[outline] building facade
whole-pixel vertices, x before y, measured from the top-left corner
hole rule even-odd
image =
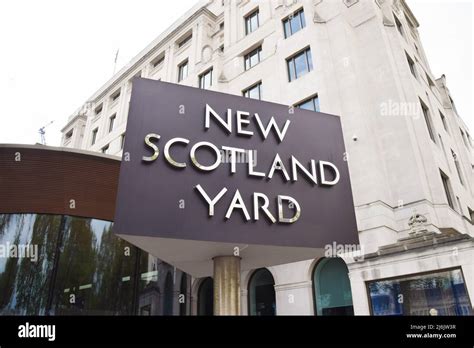
[[[417,29],[419,24],[404,0],[325,0],[301,1],[270,0],[254,1],[207,0],[200,2],[171,26],[104,85],[71,116],[63,129],[62,146],[122,156],[132,79],[136,76],[175,83],[339,115],[341,119],[347,152],[340,156],[346,156],[350,172],[362,256],[352,257],[346,253],[337,258],[324,258],[242,272],[242,314],[367,315],[472,315],[472,299],[474,295],[474,205],[473,142],[468,129],[456,109],[444,75],[438,78],[432,76]],[[212,294],[211,279],[192,279],[191,291],[191,314],[209,314],[212,306],[207,300]],[[179,289],[174,289],[174,296],[179,297]]]

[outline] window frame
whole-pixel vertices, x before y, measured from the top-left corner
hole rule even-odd
[[[259,7],[257,7],[244,16],[245,34],[246,36],[256,31],[260,26],[259,11]],[[252,23],[252,19],[255,15],[256,17],[256,28],[253,28],[251,24]]]
[[[246,98],[257,100],[262,100],[262,82],[261,80],[257,82],[242,90],[242,96]],[[251,91],[256,88],[258,88],[258,94],[259,98],[258,99],[250,97],[250,90]],[[245,95],[248,93],[249,95]]]
[[[304,110],[312,111],[316,112],[320,112],[319,95],[318,93],[315,94],[295,104],[294,103],[294,107]],[[315,109],[313,110],[300,108],[302,107],[300,106],[307,103],[311,101]],[[316,106],[315,100],[317,100],[317,104]]]
[[[213,84],[213,67],[211,67],[206,70],[203,73],[199,74],[199,88],[205,90],[209,89]],[[205,86],[206,78],[210,73],[210,81],[208,86]]]
[[[286,39],[292,36],[306,27],[306,20],[304,14],[304,7],[301,7],[288,16],[282,19],[284,38]],[[297,31],[293,32],[291,22],[297,15],[300,27]],[[288,34],[287,29],[287,25],[288,23],[288,28],[290,32]]]
[[[189,75],[189,59],[187,58],[179,64],[178,65],[178,83],[181,82],[186,79]],[[187,74],[182,73],[184,72],[184,68],[186,73]]]
[[[261,57],[262,47],[260,44],[259,46],[249,52],[244,55],[244,67],[245,71],[247,71],[259,64],[261,61]],[[258,61],[253,66],[251,63],[252,59],[250,59],[256,55],[258,59]],[[248,60],[248,65],[247,63]]]
[[[311,46],[308,46],[303,49],[292,55],[286,59],[288,74],[289,83],[296,80],[310,72],[313,71],[314,67],[312,60]],[[296,67],[296,59],[303,55],[305,56],[306,68],[304,73],[298,75]],[[293,66],[294,78],[292,78],[292,74],[291,65]],[[309,53],[309,58],[308,56]]]

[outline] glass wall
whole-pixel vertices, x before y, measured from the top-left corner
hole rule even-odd
[[[315,311],[317,315],[353,315],[352,296],[349,277],[348,276],[348,269],[344,261],[340,258],[324,258],[318,262],[315,268],[313,276],[313,282],[315,294]]]
[[[473,313],[465,285],[463,276],[460,268],[444,271],[421,275],[416,275],[387,280],[383,280],[373,281],[368,283],[371,304],[373,315],[472,315]]]
[[[178,308],[178,292],[173,289],[180,289],[180,284],[175,284],[175,279],[188,281],[187,275],[119,238],[112,233],[112,222],[77,217],[33,214],[0,214],[0,315],[150,315],[173,314],[173,307]],[[172,278],[165,279],[167,274],[174,274]],[[162,294],[167,294],[166,300]]]
[[[213,287],[214,285],[212,277],[206,277],[201,283],[198,290],[198,296],[197,311],[198,315],[209,316],[213,315],[213,303],[214,291]]]

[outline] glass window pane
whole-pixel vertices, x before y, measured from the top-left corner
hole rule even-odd
[[[315,111],[314,107],[314,103],[312,99],[309,100],[299,105],[298,107],[302,109],[313,111]]]
[[[301,26],[303,29],[306,25],[304,12],[302,9],[299,13],[299,15],[301,22]]]
[[[291,59],[287,61],[288,66],[289,78],[290,81],[293,81],[296,77],[294,63],[294,59]]]
[[[312,57],[311,50],[309,49],[306,51],[308,63],[308,71],[312,71],[313,69]]]
[[[284,30],[285,38],[289,38],[287,37],[291,36],[291,30],[289,21],[288,19],[284,21]]]
[[[304,52],[295,57],[295,64],[296,76],[297,78],[305,74],[308,70],[307,61],[305,53]]]
[[[375,281],[369,283],[369,289],[373,315],[473,315],[462,273],[460,269],[446,271],[433,273],[422,275],[417,275],[402,277],[396,279]],[[401,304],[398,300],[402,295],[404,300]]]
[[[294,17],[290,19],[291,30],[292,34],[296,33],[297,32],[301,29],[301,25],[299,15],[295,15]]]

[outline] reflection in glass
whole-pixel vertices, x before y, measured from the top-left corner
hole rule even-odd
[[[172,309],[177,298],[172,295],[176,292],[174,279],[186,278],[185,274],[166,263],[146,253],[114,235],[111,222],[68,216],[29,214],[0,214],[0,249],[27,246],[37,247],[37,252],[28,257],[0,257],[0,315],[162,315],[164,311],[163,295],[165,287],[165,275],[170,273],[179,278],[171,278],[165,291],[170,295],[168,304]],[[181,314],[189,314],[185,307]]]
[[[266,269],[259,269],[253,274],[249,283],[249,314],[257,316],[271,316],[276,315],[276,305],[274,285],[275,285],[272,274]]]
[[[448,315],[452,316],[457,315],[472,315],[472,309],[467,292],[463,276],[460,269],[456,269],[447,271],[387,280],[374,281],[369,283],[370,297],[373,315]]]
[[[316,315],[353,315],[352,297],[349,277],[348,276],[348,269],[344,261],[339,258],[323,258],[316,266],[313,277],[313,281],[315,293],[316,311]]]

